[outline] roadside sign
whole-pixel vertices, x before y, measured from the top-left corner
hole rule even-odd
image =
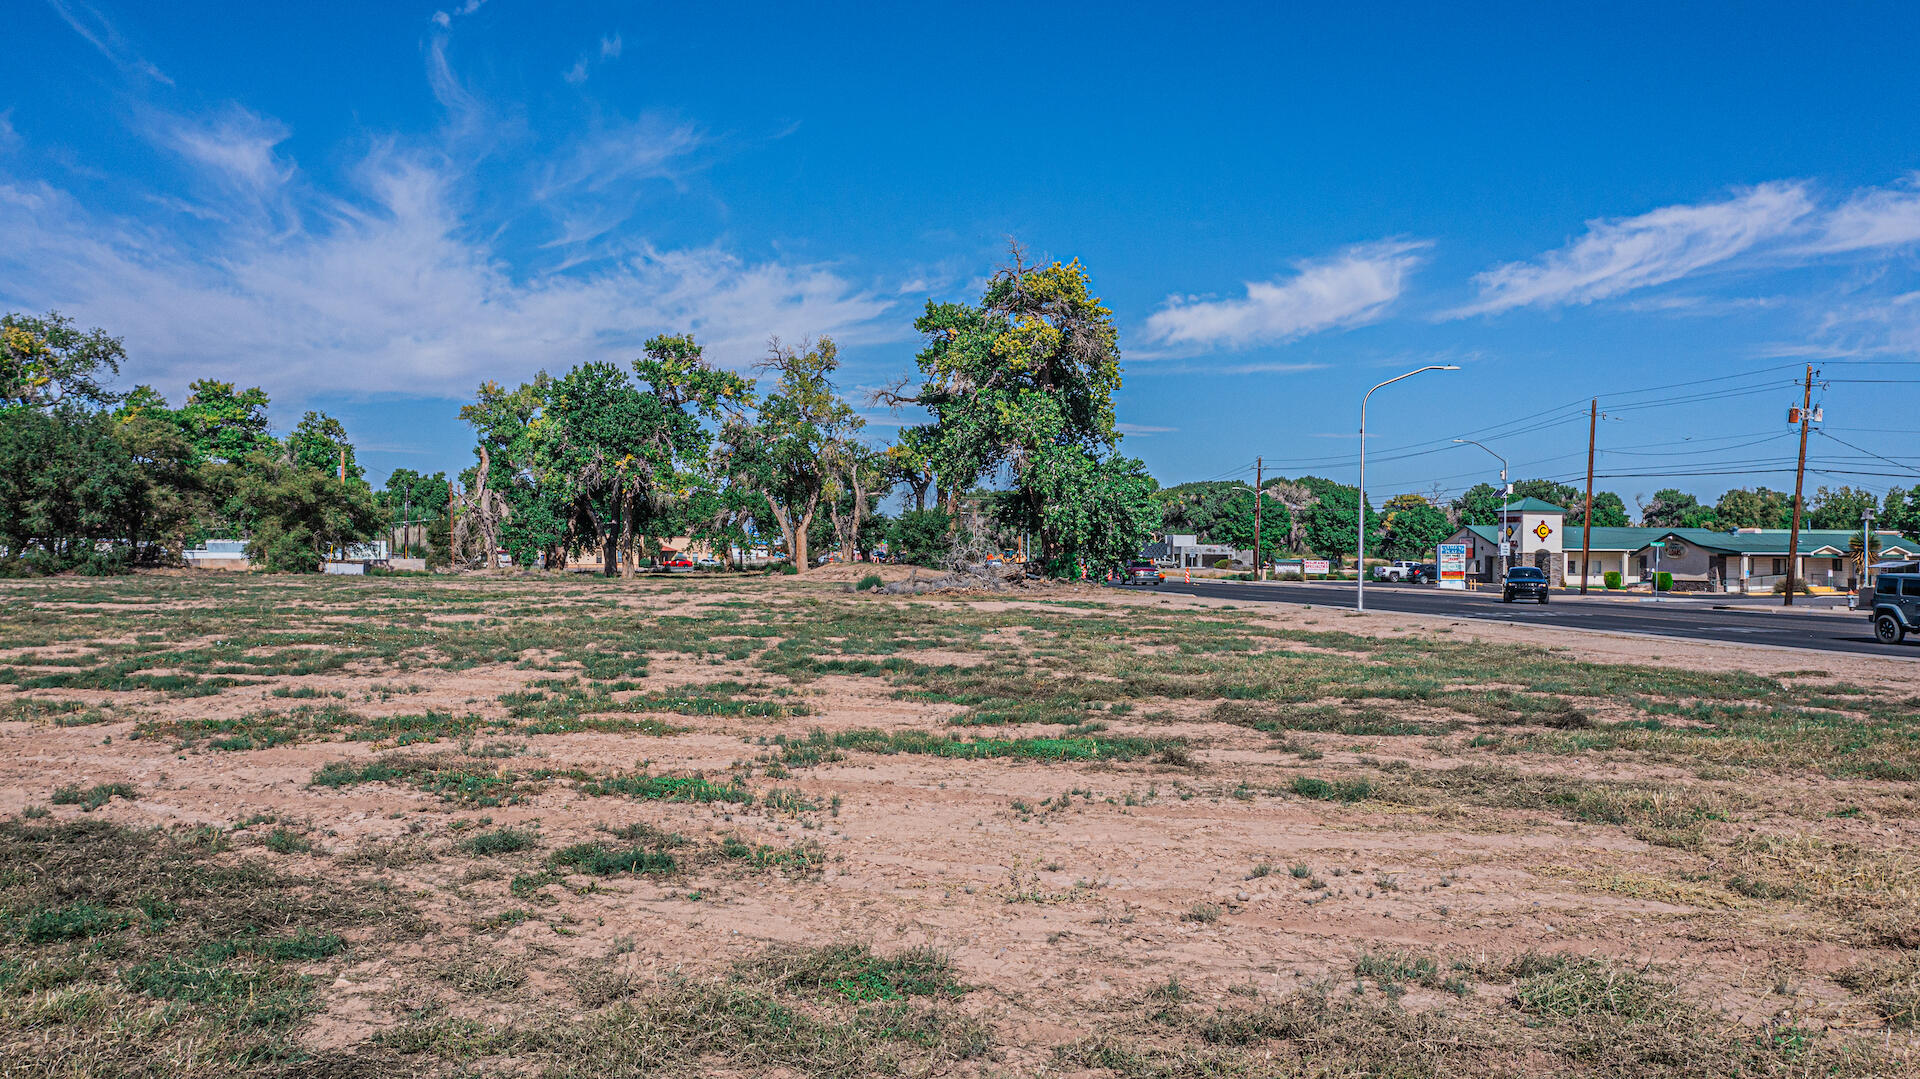
[[[1442,589],[1455,590],[1465,590],[1466,578],[1467,544],[1439,544],[1437,548],[1437,558],[1439,585]]]
[[[1324,577],[1330,573],[1330,561],[1323,559],[1308,559],[1303,561],[1303,576],[1319,575]]]

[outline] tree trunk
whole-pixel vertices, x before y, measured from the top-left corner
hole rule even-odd
[[[771,494],[764,494],[776,523],[781,530],[782,538],[788,552],[790,561],[795,557],[796,548],[795,537],[790,515],[775,500]]]

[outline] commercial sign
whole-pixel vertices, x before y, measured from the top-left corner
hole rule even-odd
[[[1325,576],[1330,573],[1330,561],[1323,559],[1308,559],[1303,561],[1303,575],[1308,576],[1316,575]]]
[[[1439,544],[1437,548],[1437,560],[1439,585],[1442,589],[1465,590],[1467,569],[1467,544]]]

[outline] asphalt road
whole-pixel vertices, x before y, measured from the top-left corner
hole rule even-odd
[[[1711,601],[1689,600],[1582,599],[1558,595],[1548,604],[1525,602],[1502,604],[1498,592],[1444,592],[1430,587],[1369,584],[1365,594],[1368,614],[1397,612],[1647,635],[1902,657],[1920,660],[1920,644],[1912,638],[1898,647],[1878,644],[1864,615],[1848,612],[1790,614],[1745,603],[1732,610],[1713,610]],[[1169,580],[1159,590],[1251,602],[1280,602],[1352,609],[1355,605],[1353,585],[1195,581],[1191,585]]]

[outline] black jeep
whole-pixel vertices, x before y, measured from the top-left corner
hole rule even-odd
[[[1920,573],[1883,573],[1874,583],[1874,590],[1862,596],[1860,606],[1868,610],[1877,640],[1886,644],[1899,644],[1909,632],[1920,632]]]
[[[1531,598],[1542,604],[1548,603],[1550,596],[1550,583],[1544,571],[1536,567],[1516,566],[1508,569],[1503,583],[1502,598],[1504,603],[1512,603],[1517,598]]]

